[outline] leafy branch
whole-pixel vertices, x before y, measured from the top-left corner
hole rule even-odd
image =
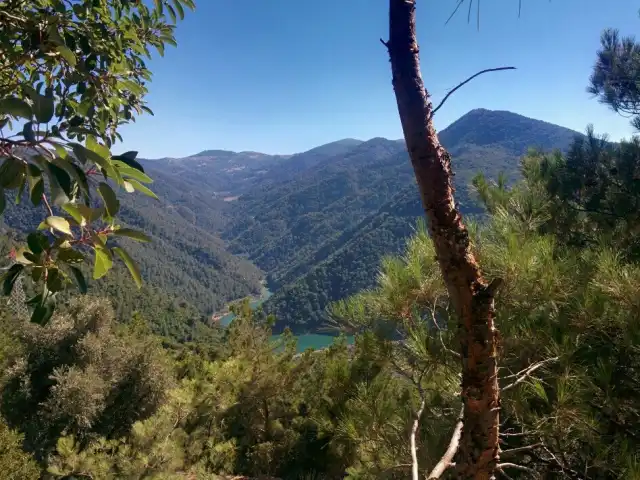
[[[40,291],[26,302],[33,310],[31,321],[45,324],[53,313],[56,294],[75,282],[82,293],[87,292],[87,283],[81,268],[93,251],[93,279],[102,278],[112,267],[116,256],[124,262],[139,288],[143,282],[137,264],[122,247],[112,245],[112,237],[124,237],[143,242],[150,240],[145,234],[122,226],[117,221],[120,205],[117,192],[122,189],[129,193],[137,192],[158,199],[148,185],[152,182],[132,150],[116,156],[110,150],[121,137],[118,132],[121,126],[135,120],[136,115],[151,113],[144,100],[151,75],[144,58],[152,58],[148,47],[153,47],[163,56],[165,44],[175,45],[174,30],[178,18],[184,18],[185,7],[194,9],[193,0],[156,0],[153,7],[123,0],[91,1],[42,0],[25,6],[17,2],[2,2],[0,12],[4,28],[0,34],[0,156],[0,215],[7,207],[6,196],[10,191],[19,205],[27,196],[34,207],[43,206],[46,213],[36,230],[28,233],[26,245],[14,251],[15,262],[2,277],[3,293],[9,296],[17,279],[28,272]]]

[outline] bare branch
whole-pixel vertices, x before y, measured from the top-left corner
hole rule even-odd
[[[487,69],[480,71],[468,78],[464,81],[460,83],[446,94],[442,101],[438,104],[436,108],[432,110],[431,114],[429,119],[432,119],[437,111],[441,108],[448,98],[457,90],[475,78],[485,73],[497,71],[510,70],[514,70],[517,68],[512,66],[506,67],[500,67]]]
[[[558,356],[552,357],[535,363],[524,369],[514,374],[502,378],[504,379],[515,378],[521,378],[524,376],[531,375],[534,371],[547,364],[547,363],[551,363],[559,360]]]
[[[42,200],[44,205],[48,212],[49,216],[53,216],[54,214],[46,196],[47,195],[43,193],[42,196]]]
[[[513,463],[501,463],[496,466],[499,471],[504,469],[507,468],[523,471],[530,473],[535,473],[535,470],[525,466]]]
[[[503,471],[505,470],[498,470],[499,473],[507,480],[515,480],[505,472]]]
[[[534,451],[531,452],[531,456],[538,461],[557,468],[562,472],[565,477],[569,477],[581,480],[583,479],[583,476],[578,472],[569,468],[562,462],[557,457],[548,447],[543,444],[542,445],[543,450],[551,457],[549,458],[545,458],[538,454]]]
[[[426,400],[423,394],[422,397],[421,403],[419,408],[415,415],[411,430],[410,439],[410,445],[412,461],[412,480],[419,480],[419,468],[417,455],[416,436],[417,432],[419,428],[419,423],[423,412],[425,407]]]
[[[466,0],[459,0],[454,10],[450,15],[445,23],[446,26],[455,15],[464,2]]]
[[[526,432],[514,433],[506,432],[502,432],[501,431],[500,436],[507,437],[521,437],[531,435],[530,433]]]
[[[433,306],[429,310],[431,315],[432,321],[438,332],[441,344],[444,350],[449,353],[458,358],[462,357],[459,353],[450,349],[445,345],[442,332],[442,328],[439,325],[436,316],[436,306],[438,302],[438,298],[433,302]]]
[[[560,357],[554,357],[538,362],[515,374],[503,378],[517,378],[514,382],[506,386],[501,389],[503,392],[512,388],[516,386],[524,381],[531,376],[531,374],[544,365],[558,360]]]
[[[461,409],[453,434],[448,447],[445,453],[437,465],[433,468],[428,477],[428,480],[437,479],[450,467],[454,466],[453,459],[458,449],[458,448],[463,426],[463,419],[464,405]]]
[[[541,442],[536,444],[504,450],[500,451],[500,456],[513,454],[531,450],[540,447],[544,446]]]

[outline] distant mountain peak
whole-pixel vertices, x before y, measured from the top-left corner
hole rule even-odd
[[[490,110],[482,108],[478,108],[470,111],[452,123],[440,132],[440,139],[444,145],[448,147],[455,145],[454,150],[462,148],[466,145],[473,145],[477,147],[489,146],[505,148],[513,155],[524,155],[523,145],[541,149],[546,151],[556,148],[563,150],[569,147],[575,137],[581,135],[579,132],[541,120],[530,118],[513,112],[502,110]]]
[[[186,158],[193,157],[206,157],[225,156],[229,156],[234,155],[237,153],[236,152],[224,150],[205,150],[193,155],[191,155]]]

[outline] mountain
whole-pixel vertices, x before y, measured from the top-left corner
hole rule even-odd
[[[221,310],[231,301],[260,292],[265,274],[251,262],[229,252],[219,234],[229,220],[229,205],[246,191],[294,176],[298,171],[311,167],[329,156],[339,154],[362,142],[352,139],[345,139],[294,155],[269,155],[257,152],[233,152],[221,150],[208,150],[183,158],[140,159],[146,171],[155,181],[151,186],[160,201],[141,195],[131,195],[121,192],[120,222],[145,231],[154,240],[149,244],[119,240],[138,262],[145,283],[140,291],[136,288],[123,265],[118,265],[110,275],[95,282],[92,291],[106,292],[113,300],[119,317],[126,320],[137,310],[150,322],[156,332],[177,340],[189,339],[208,322],[212,313]],[[8,207],[0,219],[0,248],[7,247],[12,239],[38,226],[44,212],[31,206],[26,197],[21,205]]]
[[[404,141],[375,138],[368,140],[344,139],[291,155],[273,155],[244,151],[207,150],[184,158],[167,158],[140,160],[154,181],[152,187],[161,200],[122,193],[121,221],[149,233],[154,241],[149,244],[124,242],[138,261],[147,284],[139,292],[119,269],[113,278],[99,281],[115,301],[122,319],[139,309],[162,332],[177,339],[187,338],[189,329],[234,299],[257,293],[265,276],[274,294],[264,307],[278,316],[277,331],[289,325],[297,332],[317,331],[324,323],[327,303],[373,285],[381,256],[400,251],[422,209]],[[516,178],[519,157],[531,147],[567,149],[577,132],[509,112],[478,109],[469,112],[440,133],[441,140],[453,156],[457,201],[468,216],[481,214],[467,186],[479,170],[494,178],[501,170]],[[3,215],[4,224],[20,233],[36,225],[42,217],[30,207],[10,206]]]
[[[423,213],[408,156],[402,143],[373,138],[341,156],[328,159],[314,169],[269,189],[240,198],[236,205],[238,214],[245,218],[244,231],[238,231],[237,225],[230,225],[228,232],[231,251],[244,253],[269,275],[270,285],[278,290],[265,305],[266,310],[278,317],[277,330],[289,326],[295,331],[315,331],[326,321],[325,309],[329,302],[345,297],[373,284],[381,256],[401,250],[416,221]],[[531,147],[566,150],[579,132],[508,112],[479,109],[469,112],[440,133],[441,141],[453,156],[457,202],[466,215],[482,215],[468,188],[472,177],[480,171],[493,178],[503,171],[513,180],[518,176],[519,159]]]

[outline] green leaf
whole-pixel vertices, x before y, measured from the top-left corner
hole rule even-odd
[[[152,239],[142,232],[138,231],[128,228],[121,228],[113,231],[114,235],[127,237],[141,242],[150,242]]]
[[[16,251],[16,261],[24,265],[39,264],[42,262],[40,256],[28,251],[26,248],[22,247]]]
[[[179,0],[173,0],[173,3],[178,13],[180,20],[183,20],[184,18],[185,12],[184,14],[184,9],[181,4]]]
[[[169,14],[174,24],[177,23],[177,16],[175,10],[171,5],[167,5],[169,12]]]
[[[52,118],[55,110],[54,99],[52,95],[47,96],[39,94],[36,90],[31,87],[23,87],[33,103],[32,109],[38,123],[48,123]]]
[[[103,157],[99,154],[77,143],[71,143],[73,151],[79,161],[83,164],[90,160],[104,170],[110,178],[118,179],[119,177],[109,159]]]
[[[37,306],[36,307],[33,312],[30,321],[37,324],[41,325],[45,325],[51,318],[54,312],[54,306],[53,299],[47,299],[44,303]]]
[[[17,279],[24,268],[24,265],[19,264],[15,264],[10,267],[8,271],[4,273],[2,277],[3,281],[3,294],[6,296],[10,295],[13,289],[13,287]]]
[[[112,268],[113,262],[110,251],[103,247],[94,247],[95,255],[95,261],[94,265],[93,278],[97,280],[103,277]]]
[[[72,148],[74,155],[82,164],[86,164],[88,160],[88,150],[83,146],[77,143],[71,143]]]
[[[50,247],[48,237],[41,232],[31,232],[27,237],[27,244],[31,252],[35,254],[39,254],[48,249]]]
[[[161,35],[161,37],[160,37],[162,41],[171,45],[174,47],[177,47],[177,43],[174,38],[170,35]]]
[[[127,181],[130,182],[133,187],[137,190],[157,200],[159,200],[159,199],[156,194],[136,180],[132,179],[128,179]]]
[[[26,122],[23,127],[23,129],[22,133],[25,140],[31,143],[36,143],[37,140],[33,129],[33,122]]]
[[[84,171],[84,170],[74,163],[72,163],[71,166],[72,176],[80,188],[80,190],[83,194],[88,203],[90,199],[90,192],[89,187],[88,180]]]
[[[73,235],[68,221],[62,217],[56,216],[50,216],[45,219],[44,223],[48,226],[63,233],[70,235]]]
[[[98,187],[99,193],[103,200],[106,210],[108,217],[115,217],[118,211],[120,206],[119,201],[115,193],[109,185],[103,182],[101,182]]]
[[[108,238],[106,234],[102,233],[94,234],[96,233],[92,234],[92,240],[96,248],[106,248],[106,244],[108,240]]]
[[[87,282],[82,272],[78,267],[70,266],[69,268],[76,281],[79,290],[82,294],[86,294],[88,290]]]
[[[99,144],[94,136],[90,135],[87,136],[86,145],[89,150],[96,153],[105,160],[108,160],[111,156],[110,150],[106,146]]]
[[[58,260],[67,263],[71,264],[78,263],[82,263],[85,259],[82,253],[72,248],[62,248],[58,250],[57,258]]]
[[[121,175],[133,178],[143,183],[153,183],[153,180],[147,175],[138,169],[133,168],[126,164],[122,162],[115,160],[113,163],[115,168],[119,171]]]
[[[71,195],[71,180],[66,171],[49,162],[45,164],[47,175],[49,178],[49,185],[51,192],[52,201],[54,205],[61,205],[68,202]]]
[[[27,173],[27,179],[29,183],[29,195],[32,202],[34,206],[39,205],[42,199],[42,195],[44,192],[44,182],[42,178],[42,173],[36,165],[32,164],[28,164]]]
[[[136,161],[138,153],[137,151],[128,151],[124,153],[119,155],[117,155],[112,157],[113,160],[117,160],[126,164],[135,169],[140,171],[144,173],[144,169],[141,164]]]
[[[52,145],[56,153],[59,157],[63,159],[67,158],[68,154],[68,152],[62,145],[52,142]]]
[[[43,273],[43,267],[36,266],[38,267],[32,267],[31,271],[31,275],[32,279],[34,282],[38,282],[40,279]]]
[[[19,187],[22,182],[22,178],[25,174],[25,163],[13,157],[7,157],[0,166],[0,185],[6,189],[11,189]]]
[[[156,43],[158,44],[154,45],[156,49],[161,57],[164,57],[164,45],[161,43]]]
[[[62,290],[64,286],[63,282],[63,278],[58,268],[49,268],[48,271],[46,283],[47,288],[50,292],[54,293],[58,292]]]
[[[64,211],[68,213],[79,225],[84,226],[86,223],[86,219],[85,219],[77,205],[72,203],[64,203],[61,207]]]
[[[6,200],[4,190],[1,186],[0,189],[0,215],[3,213],[6,207]]]
[[[26,102],[18,98],[12,97],[8,97],[0,100],[0,114],[4,114],[12,116],[16,118],[23,118],[31,121],[33,114],[31,106]]]
[[[42,304],[44,298],[43,293],[39,293],[28,299],[25,303],[30,306],[33,307],[37,306]]]
[[[66,195],[70,197],[72,193],[72,184],[70,176],[68,172],[64,169],[52,163],[47,163],[47,168],[50,174],[55,177],[56,181],[65,193]]]
[[[140,272],[138,267],[134,260],[132,259],[126,251],[119,247],[114,247],[113,250],[115,253],[119,255],[126,265],[138,288],[142,287],[142,280]]]
[[[105,210],[103,207],[96,208],[92,208],[82,204],[75,204],[76,207],[88,224],[91,224],[102,216]]]
[[[60,54],[67,62],[71,67],[75,67],[77,62],[76,56],[75,55],[66,45],[62,44],[63,45],[58,45],[57,44],[56,49]]]

